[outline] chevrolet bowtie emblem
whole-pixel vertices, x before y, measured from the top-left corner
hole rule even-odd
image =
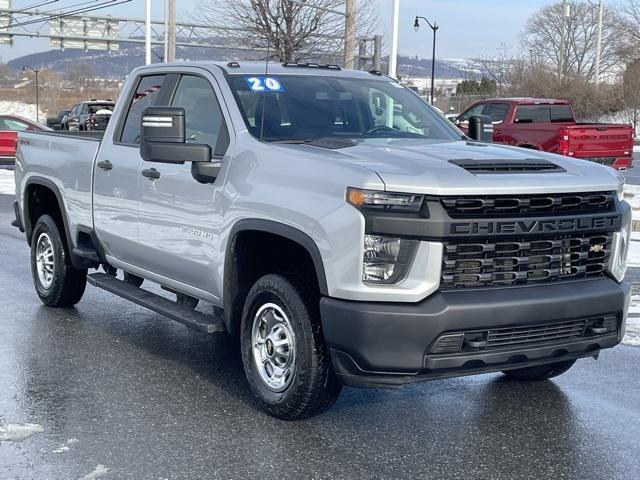
[[[589,251],[591,252],[595,252],[596,253],[601,252],[604,250],[604,246],[601,244],[596,244],[591,246]]]

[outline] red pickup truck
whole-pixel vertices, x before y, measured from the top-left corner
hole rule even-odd
[[[633,131],[631,125],[617,124],[577,123],[571,106],[567,100],[527,98],[485,99],[475,103],[456,118],[456,123],[463,131],[467,131],[469,117],[477,115],[489,116],[493,124],[493,142],[540,150],[597,162],[622,170],[630,168],[633,154]]]

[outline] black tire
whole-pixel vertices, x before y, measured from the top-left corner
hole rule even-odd
[[[343,387],[334,372],[321,329],[319,314],[319,299],[305,288],[305,281],[292,275],[270,274],[259,279],[250,290],[247,296],[242,316],[241,335],[241,349],[245,373],[252,391],[270,415],[285,420],[295,420],[312,417],[328,409],[335,402]],[[276,305],[286,316],[287,326],[293,334],[293,364],[287,386],[281,391],[276,391],[267,384],[254,361],[254,320],[258,318],[257,314],[268,305]],[[276,350],[272,346],[272,355]],[[264,348],[265,355],[269,348]]]
[[[540,381],[549,379],[560,375],[564,373],[568,370],[575,364],[576,360],[567,361],[518,369],[504,371],[503,374],[507,376],[510,379],[520,381]]]
[[[79,302],[85,290],[87,270],[80,270],[73,267],[70,260],[68,250],[59,227],[53,218],[48,215],[43,215],[38,220],[33,230],[31,245],[31,267],[33,280],[36,291],[42,302],[48,307],[67,307],[72,306]],[[50,242],[52,256],[47,256],[52,263],[47,269],[47,273],[40,274],[38,264],[39,250],[45,243],[45,236]],[[48,282],[43,280],[45,276],[49,278]]]

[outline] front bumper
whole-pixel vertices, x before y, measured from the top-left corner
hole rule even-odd
[[[387,386],[391,387],[430,379],[506,370],[590,356],[597,356],[600,350],[612,347],[620,342],[624,333],[630,288],[626,283],[619,284],[608,278],[522,287],[444,292],[439,292],[416,304],[357,302],[325,298],[321,302],[321,315],[324,334],[331,353],[334,369],[346,385],[365,387]],[[587,318],[609,314],[618,314],[618,327],[616,333],[560,340],[538,342],[532,345],[441,355],[434,355],[427,352],[442,333],[553,323],[560,321]]]

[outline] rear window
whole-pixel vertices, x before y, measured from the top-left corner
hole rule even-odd
[[[494,103],[488,105],[489,108],[484,110],[483,114],[490,116],[492,123],[500,123],[504,121],[508,110],[509,105],[505,103]]]
[[[114,105],[115,104],[110,103],[107,103],[103,104],[89,104],[88,109],[88,113],[93,114],[94,114],[101,110],[106,110],[113,111]]]
[[[573,122],[574,119],[572,111],[569,105],[564,104],[562,105],[519,105],[516,110],[515,123],[554,123]]]

